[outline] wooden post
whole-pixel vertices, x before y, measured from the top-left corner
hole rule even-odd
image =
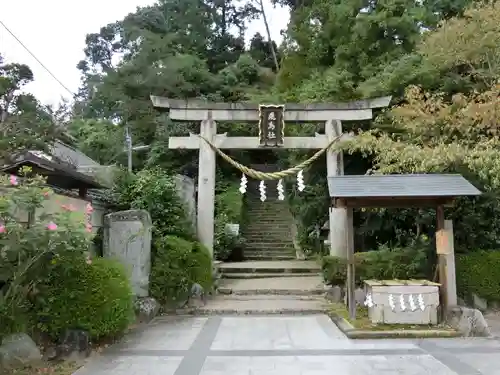
[[[447,299],[448,307],[458,306],[458,303],[456,281],[455,252],[454,254],[454,241],[453,224],[452,220],[445,220],[444,229],[446,234],[447,244],[447,253],[444,255],[446,259],[446,272],[447,278],[446,282],[447,288]]]
[[[438,260],[438,268],[439,282],[441,285],[440,289],[441,311],[442,316],[443,318],[449,307],[448,298],[447,272],[446,255],[448,250],[446,234],[445,230],[444,207],[443,205],[439,205],[436,209],[436,249]]]
[[[355,270],[354,247],[354,236],[353,213],[353,208],[348,207],[346,208],[347,214],[347,225],[345,238],[347,251],[347,297],[349,316],[351,320],[356,319],[356,312],[355,289]]]

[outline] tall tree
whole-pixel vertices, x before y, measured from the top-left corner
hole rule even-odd
[[[49,109],[41,105],[33,95],[23,93],[22,90],[24,86],[33,80],[33,74],[30,68],[26,64],[10,63],[4,63],[0,54],[0,158],[4,161],[12,157],[15,157],[17,153],[31,149],[47,151],[51,142],[55,137],[57,133],[57,129],[54,125]]]
[[[165,137],[172,134],[186,133],[195,130],[199,124],[184,124],[179,127],[153,108],[150,99],[151,94],[177,98],[201,98],[209,100],[246,100],[257,87],[269,86],[274,81],[269,79],[269,70],[262,67],[246,52],[243,35],[247,22],[259,13],[252,4],[241,0],[164,0],[152,6],[139,9],[122,20],[103,27],[99,33],[88,35],[84,59],[78,65],[83,74],[83,83],[76,109],[85,118],[100,118],[119,123],[119,128],[128,125],[135,144],[152,144],[151,152],[142,154],[145,163],[161,161],[171,166],[172,155],[165,146]],[[190,166],[195,154],[189,152],[183,162]]]

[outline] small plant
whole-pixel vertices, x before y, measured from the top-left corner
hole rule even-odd
[[[424,279],[432,276],[432,267],[428,255],[428,250],[425,243],[417,243],[407,248],[390,248],[384,245],[380,246],[378,250],[358,253],[355,254],[355,275],[357,284],[361,285],[364,280],[373,279],[379,280],[396,279]],[[323,276],[326,282],[331,285],[345,285],[347,267],[347,260],[342,258],[331,256],[326,256],[322,258]]]

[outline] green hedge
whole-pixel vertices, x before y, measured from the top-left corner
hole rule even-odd
[[[234,183],[229,185],[220,193],[216,195],[215,208],[215,224],[214,247],[214,255],[215,259],[223,261],[233,258],[239,258],[235,252],[242,249],[244,243],[243,238],[229,235],[225,232],[225,228],[228,223],[242,224],[243,199],[239,190],[239,183]]]
[[[457,288],[459,295],[469,298],[473,293],[489,301],[500,301],[500,251],[480,251],[465,255],[457,255],[456,260],[456,272]]]
[[[426,250],[409,248],[407,249],[392,249],[384,248],[380,250],[357,253],[355,255],[355,274],[356,284],[361,285],[364,280],[373,279],[381,280],[386,279],[422,279],[432,277],[432,266],[428,259]],[[325,282],[331,285],[344,285],[346,280],[347,264],[346,259],[330,256],[326,256],[322,258],[322,269]]]
[[[133,298],[131,287],[128,276],[123,266],[115,260],[100,258],[95,258],[89,266],[80,254],[79,256],[59,258],[57,265],[49,274],[43,284],[44,286],[34,304],[33,309],[38,328],[42,331],[47,333],[53,338],[57,338],[66,328],[75,328],[88,330],[92,338],[109,337],[118,335],[128,328],[134,317]]]
[[[212,286],[212,260],[209,252],[204,246],[197,242],[191,242],[181,238],[173,236],[166,236],[154,240],[155,256],[151,271],[150,280],[150,291],[151,295],[163,304],[169,302],[173,302],[185,299],[191,287],[192,283],[196,282],[203,286],[207,292]]]

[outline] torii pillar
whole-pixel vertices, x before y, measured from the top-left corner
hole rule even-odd
[[[229,137],[225,134],[217,134],[215,121],[224,121],[258,123],[259,117],[259,105],[254,103],[217,103],[198,100],[178,100],[155,96],[150,96],[154,107],[169,111],[170,119],[181,121],[201,121],[200,134],[220,149],[262,149],[258,137]],[[341,121],[356,121],[373,119],[372,109],[387,107],[392,97],[379,98],[342,103],[324,104],[285,104],[284,122],[325,122],[325,134],[316,134],[312,137],[285,137],[281,149],[320,149],[325,147],[336,137],[342,134]],[[214,232],[215,182],[216,154],[206,142],[196,135],[192,134],[186,137],[169,137],[169,149],[199,149],[199,159],[197,221],[197,234],[200,241],[213,253]],[[329,211],[330,233],[330,255],[347,257],[346,229],[348,224],[346,208],[334,208]],[[327,151],[327,167],[328,177],[343,175],[343,158],[341,152]],[[343,135],[339,142],[349,139],[348,135]]]

